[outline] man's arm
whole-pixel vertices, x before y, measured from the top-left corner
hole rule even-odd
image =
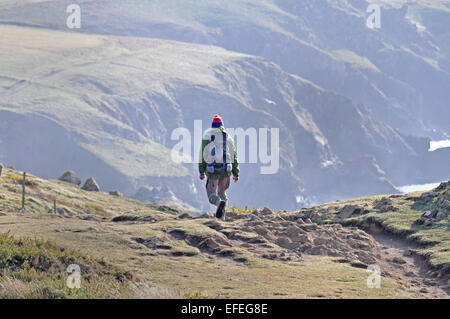
[[[202,139],[202,143],[200,151],[199,160],[199,171],[200,175],[205,174],[206,170],[206,162],[203,155],[204,151],[205,148],[209,141],[206,139]]]
[[[232,173],[235,178],[238,178],[240,173],[238,157],[236,148],[233,141],[232,140],[232,144],[233,152],[234,156],[232,166]]]

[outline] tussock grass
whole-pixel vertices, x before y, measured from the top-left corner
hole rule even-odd
[[[105,261],[86,256],[76,251],[59,247],[48,241],[43,241],[35,239],[16,239],[8,234],[0,234],[0,268],[2,272],[0,279],[0,298],[117,298],[132,295],[133,291],[129,284],[136,280],[134,275],[130,272],[121,270],[106,263]],[[67,267],[72,264],[80,265],[81,274],[81,289],[71,289],[65,284],[68,276]]]

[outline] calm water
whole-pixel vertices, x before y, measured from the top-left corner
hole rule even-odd
[[[431,190],[439,186],[441,184],[439,183],[428,183],[426,184],[408,185],[395,187],[397,188],[396,189],[403,193],[406,193],[418,191],[426,191]],[[443,140],[439,141],[431,141],[430,143],[430,147],[429,151],[431,152],[436,150],[442,148],[450,147],[450,140]]]
[[[425,184],[409,185],[396,187],[400,192],[405,193],[413,192],[418,191],[426,191],[431,190],[439,186],[441,184],[439,183],[427,183],[429,184]]]
[[[443,148],[450,147],[450,140],[443,140],[439,141],[431,141],[430,143],[430,147],[429,152],[434,151],[438,149]]]

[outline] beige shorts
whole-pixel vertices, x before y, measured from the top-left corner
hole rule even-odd
[[[207,181],[206,186],[206,190],[209,201],[212,204],[218,206],[221,200],[227,202],[228,200],[226,193],[226,190],[229,188],[230,184],[230,177],[222,177],[218,179],[216,179],[208,178]]]

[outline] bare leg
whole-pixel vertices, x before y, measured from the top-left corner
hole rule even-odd
[[[218,185],[219,183],[219,179],[215,179],[209,178],[207,180],[206,186],[206,190],[209,202],[213,205],[218,206],[220,203],[220,198],[217,194]]]

